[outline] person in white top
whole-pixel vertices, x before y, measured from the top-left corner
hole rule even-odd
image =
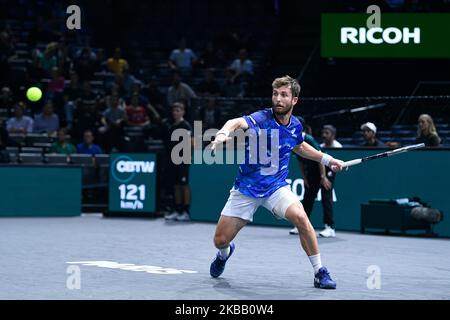
[[[235,59],[229,68],[235,71],[235,77],[238,77],[242,75],[253,75],[253,65],[252,61],[247,58],[247,50],[242,48],[239,52],[239,58]]]
[[[186,41],[183,37],[179,44],[179,48],[172,50],[169,60],[168,65],[173,69],[191,70],[193,66],[197,61],[197,57],[195,53],[190,49],[186,47]]]
[[[336,135],[336,128],[332,125],[324,125],[322,129],[322,137],[323,141],[320,145],[321,148],[342,148],[342,144],[340,143],[335,139]]]
[[[14,112],[14,117],[11,117],[6,123],[6,128],[9,133],[21,133],[23,134],[32,133],[33,129],[33,120],[31,117],[24,115],[25,109],[25,105],[23,102],[19,102],[15,107]]]
[[[318,233],[321,237],[335,237],[335,233],[333,215],[333,188],[336,174],[332,171],[326,169],[326,178],[330,183],[331,187],[327,189],[322,186],[321,189],[322,201],[324,216],[324,221],[325,229]],[[342,144],[335,139],[336,135],[336,128],[332,125],[329,124],[322,127],[322,137],[323,141],[320,145],[321,148],[342,148]]]

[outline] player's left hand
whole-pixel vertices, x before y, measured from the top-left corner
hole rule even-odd
[[[335,172],[342,171],[343,169],[344,162],[342,160],[336,159],[334,159],[334,158],[330,160],[329,166],[333,172]]]

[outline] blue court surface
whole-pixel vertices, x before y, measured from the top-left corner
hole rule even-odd
[[[161,219],[140,219],[104,218],[100,215],[84,215],[76,218],[3,218],[0,225],[0,254],[1,258],[0,277],[0,299],[148,299],[152,300],[211,299],[237,300],[257,299],[450,299],[450,240],[371,235],[338,232],[335,239],[319,238],[322,259],[337,282],[337,290],[320,290],[313,287],[312,269],[306,255],[300,248],[298,237],[289,234],[286,228],[246,226],[237,237],[235,254],[230,258],[223,276],[214,280],[209,274],[209,265],[216,252],[212,242],[215,225],[207,223],[168,223]]]

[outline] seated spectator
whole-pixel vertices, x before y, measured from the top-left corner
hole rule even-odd
[[[33,128],[33,133],[47,133],[52,136],[55,135],[59,128],[59,116],[54,113],[53,104],[52,100],[47,100],[44,106],[41,114],[35,116]]]
[[[3,87],[0,92],[0,109],[4,109],[8,110],[8,115],[9,115],[11,107],[14,105],[14,101],[12,92],[10,88],[8,87]]]
[[[0,163],[6,163],[10,162],[10,159],[9,154],[6,150],[7,144],[8,146],[9,138],[8,133],[6,129],[4,128],[2,119],[1,121],[0,119]]]
[[[150,121],[145,108],[143,106],[139,105],[139,96],[138,94],[134,94],[131,99],[130,105],[126,107],[126,111],[128,119],[128,125],[136,127],[137,126],[141,127],[146,126],[150,124]]]
[[[79,97],[81,100],[83,104],[88,105],[96,104],[97,102],[97,97],[95,93],[93,91],[91,85],[89,81],[84,81],[82,85],[82,90]]]
[[[81,92],[81,88],[79,84],[79,80],[78,75],[75,71],[70,74],[70,86],[65,88],[63,94],[63,99],[64,107],[63,105],[64,112],[64,116],[67,128],[70,129],[72,128],[73,116],[76,101],[80,98]]]
[[[187,109],[189,109],[190,103],[191,98],[196,98],[197,96],[196,94],[190,86],[182,81],[181,73],[175,72],[173,76],[173,81],[172,86],[169,87],[167,94],[167,105],[172,106],[176,102],[182,101],[186,101],[187,105]]]
[[[14,112],[14,117],[10,118],[7,122],[7,131],[10,133],[20,133],[24,134],[28,133],[32,133],[33,129],[33,118],[24,115],[25,110],[26,106],[23,102],[19,102],[15,107]]]
[[[425,146],[430,147],[435,147],[440,145],[441,141],[439,136],[435,127],[434,122],[431,116],[427,114],[421,114],[418,119],[418,127],[416,139],[416,143],[425,143]]]
[[[85,130],[83,136],[83,142],[77,145],[77,152],[80,154],[89,154],[91,155],[102,154],[103,152],[99,145],[93,143],[94,141],[94,136],[91,130]]]
[[[45,77],[45,72],[43,68],[42,67],[41,62],[38,51],[34,50],[32,54],[32,59],[31,64],[28,65],[26,69],[26,86],[29,87],[36,85],[41,79]]]
[[[77,73],[82,81],[88,80],[92,80],[93,78],[94,71],[96,59],[96,55],[89,46],[85,46],[76,53],[75,56],[74,69]]]
[[[103,137],[104,144],[107,152],[111,152],[113,148],[120,149],[122,145],[123,127],[128,121],[127,114],[124,110],[119,107],[119,98],[116,94],[115,96],[108,97],[107,101],[108,107],[103,114],[102,121],[103,126],[99,130]]]
[[[127,70],[125,70],[123,74],[123,87],[128,95],[131,95],[137,85],[141,86],[142,85],[141,81],[140,81]]]
[[[90,130],[92,132],[96,135],[98,131],[98,129],[101,125],[101,115],[97,109],[96,104],[84,104],[80,101],[78,104],[76,109],[74,113],[73,130],[74,138],[75,136],[76,141],[81,141],[83,134],[86,130]]]
[[[89,45],[90,44],[85,44],[83,47],[78,50],[77,51],[74,55],[75,60],[86,58],[90,61],[94,61],[96,59],[96,55],[92,49]]]
[[[9,85],[11,84],[11,79],[12,67],[9,63],[10,59],[16,56],[14,44],[12,40],[11,33],[7,28],[1,29],[0,25],[0,86]],[[0,18],[0,24],[4,21]]]
[[[57,53],[58,61],[58,68],[60,73],[64,78],[68,78],[73,67],[73,62],[70,56],[69,47],[67,44],[61,44],[59,48]]]
[[[219,51],[214,48],[213,42],[209,41],[206,48],[205,52],[201,55],[200,62],[202,66],[202,67],[206,68],[217,67],[222,67],[224,59],[222,51]]]
[[[117,74],[116,74],[113,81],[109,81],[106,85],[106,88],[108,92],[112,95],[118,94],[121,97],[125,96],[127,93],[124,87],[124,79],[123,75]]]
[[[51,145],[50,152],[53,153],[70,155],[71,154],[77,153],[77,150],[75,146],[67,141],[66,136],[66,130],[62,128],[57,131],[57,141],[56,141]]]
[[[224,69],[224,76],[225,80],[224,83],[221,88],[221,96],[226,97],[242,97],[243,95],[243,90],[241,86],[235,79],[235,71],[229,68]]]
[[[385,147],[384,143],[377,139],[376,134],[377,130],[376,126],[372,123],[370,122],[364,123],[366,124],[361,125],[362,134],[365,141],[361,146],[366,147]]]
[[[205,71],[205,79],[198,85],[198,89],[197,91],[200,96],[219,96],[220,94],[220,88],[219,83],[215,80],[213,70],[209,69]]]
[[[53,67],[57,66],[57,59],[56,54],[58,46],[58,42],[52,42],[47,45],[46,49],[42,55],[41,53],[40,60],[41,66],[44,71],[50,76],[50,72]]]
[[[129,67],[128,62],[124,59],[121,58],[121,48],[116,48],[113,56],[107,60],[107,67],[110,72],[121,75],[123,74],[125,70],[129,69]]]
[[[247,50],[242,48],[239,52],[239,57],[233,61],[233,62],[230,67],[235,73],[235,77],[240,77],[244,75],[253,75],[254,71],[253,70],[253,62],[247,58]]]
[[[322,135],[323,143],[319,145],[322,148],[342,148],[342,144],[335,140],[336,134],[336,128],[332,125],[324,125],[322,129]]]
[[[96,58],[94,64],[94,72],[102,72],[106,71],[106,62],[104,56],[104,50],[101,48],[97,50],[96,54]]]
[[[48,85],[47,90],[47,91],[50,95],[52,97],[56,94],[62,93],[64,90],[65,85],[65,81],[64,77],[60,74],[58,67],[53,67],[51,70],[51,80]]]
[[[202,125],[204,130],[211,128],[219,128],[221,124],[220,113],[219,109],[216,106],[216,102],[215,98],[210,97],[212,98],[208,98],[207,102],[206,107],[202,108],[200,114],[201,112],[201,117]]]
[[[162,115],[162,117],[166,117],[170,114],[164,110],[166,109],[162,106],[165,104],[165,98],[163,93],[158,86],[157,78],[154,75],[150,80],[147,86],[141,91],[143,91],[143,95],[147,97],[150,104],[156,109],[158,113]]]
[[[141,82],[135,82],[133,85],[132,89],[132,93],[130,96],[126,97],[126,101],[128,105],[131,104],[131,99],[133,95],[137,95],[139,99],[139,105],[144,107],[148,113],[151,122],[160,122],[161,118],[159,113],[149,101],[149,100],[146,96],[141,93]]]
[[[193,66],[197,61],[197,57],[194,52],[190,49],[186,47],[186,39],[182,38],[179,43],[179,48],[172,50],[170,55],[168,65],[173,69],[177,69],[181,71],[181,72],[186,71],[188,72],[191,71]]]

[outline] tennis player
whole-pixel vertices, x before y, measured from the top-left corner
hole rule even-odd
[[[315,288],[336,289],[336,283],[331,277],[328,271],[322,264],[315,232],[301,203],[286,181],[291,150],[301,156],[321,163],[329,167],[336,172],[342,170],[343,162],[315,149],[303,141],[302,126],[298,119],[292,115],[294,105],[298,102],[300,86],[296,80],[288,76],[284,76],[273,81],[272,86],[272,107],[255,112],[250,115],[230,120],[217,133],[211,147],[214,153],[218,145],[230,140],[230,134],[237,129],[251,130],[257,134],[263,129],[268,131],[269,139],[277,130],[279,155],[275,173],[267,174],[267,167],[274,164],[249,163],[250,156],[253,148],[258,148],[258,144],[251,143],[250,139],[246,139],[245,160],[240,166],[238,174],[228,200],[223,209],[215,231],[214,242],[218,252],[210,267],[210,273],[212,277],[219,277],[223,272],[227,261],[235,250],[235,245],[232,241],[243,226],[252,221],[254,213],[261,204],[277,217],[288,220],[298,228],[301,245],[308,256],[314,270],[314,284]]]

